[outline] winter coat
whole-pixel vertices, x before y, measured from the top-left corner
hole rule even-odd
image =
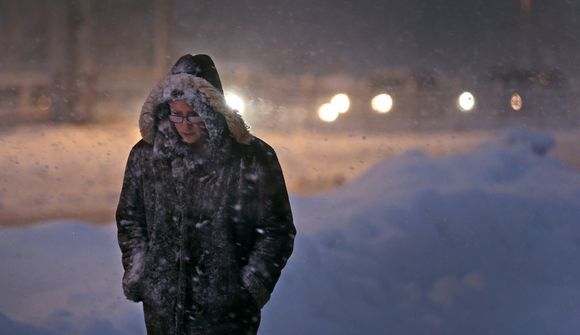
[[[293,248],[295,230],[283,175],[274,150],[263,141],[251,135],[242,118],[226,105],[222,94],[204,79],[185,73],[171,73],[152,90],[143,107],[139,120],[142,139],[132,149],[129,155],[116,216],[118,236],[124,270],[123,287],[126,297],[137,302],[142,300],[148,334],[217,334],[256,334],[260,319],[260,310],[268,300]],[[185,99],[203,120],[208,134],[205,154],[194,154],[182,140],[169,119],[168,101]]]

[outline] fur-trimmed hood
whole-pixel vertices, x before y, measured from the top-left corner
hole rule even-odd
[[[215,136],[223,136],[225,132],[230,134],[238,143],[245,144],[249,143],[253,137],[247,125],[241,116],[227,105],[224,97],[220,91],[205,79],[186,73],[170,73],[152,89],[142,108],[139,119],[139,126],[142,138],[147,142],[153,144],[158,134],[164,129],[168,131],[168,127],[172,127],[168,120],[169,111],[166,103],[175,100],[184,100],[189,103],[203,120],[207,129],[210,140],[216,141]],[[225,119],[225,125],[221,121]]]

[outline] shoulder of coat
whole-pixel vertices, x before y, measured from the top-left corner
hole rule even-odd
[[[274,151],[272,147],[269,145],[263,140],[255,136],[252,136],[251,140],[241,146],[247,150],[257,153],[261,152]]]
[[[141,139],[132,147],[131,152],[133,152],[137,154],[144,154],[152,152],[154,146],[143,139]]]
[[[259,162],[277,161],[277,156],[275,151],[268,143],[261,139],[255,136],[252,136],[252,140],[247,144],[243,145],[244,149],[245,147],[246,154],[254,158]]]

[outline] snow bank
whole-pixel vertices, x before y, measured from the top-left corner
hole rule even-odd
[[[544,334],[573,334],[580,328],[580,273],[576,260],[580,250],[580,174],[570,171],[548,153],[555,143],[551,137],[517,128],[467,153],[447,158],[433,159],[419,152],[410,152],[395,159],[381,162],[358,179],[331,193],[316,197],[291,198],[299,231],[294,252],[269,304],[264,310],[261,334]],[[43,334],[144,334],[140,305],[125,301],[120,288],[121,267],[114,226],[101,228],[74,222],[53,222],[29,228],[0,230],[0,285],[1,289],[0,314],[0,333],[18,334],[7,329],[23,329],[20,333]]]
[[[40,334],[142,334],[144,330],[140,305],[132,304],[125,300],[120,286],[122,275],[122,268],[119,248],[116,241],[116,229],[112,226],[97,226],[71,221],[53,221],[22,229],[14,228],[0,230],[0,254],[2,261],[0,268],[0,286],[1,290],[0,311],[12,319],[30,323],[45,331]],[[15,334],[4,330],[10,323],[0,317],[0,334]]]
[[[302,231],[315,230],[313,234],[304,233],[297,237],[297,251],[283,276],[262,328],[264,334],[321,334],[376,334],[383,333],[406,334],[567,334],[580,327],[580,303],[574,297],[580,296],[580,273],[576,265],[580,247],[580,176],[547,155],[554,142],[550,137],[517,128],[467,154],[443,159],[432,159],[419,152],[411,152],[397,159],[380,163],[355,182],[322,197],[294,199],[295,208],[300,209],[297,221]]]

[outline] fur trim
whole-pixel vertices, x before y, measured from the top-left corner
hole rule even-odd
[[[191,101],[197,96],[210,107],[214,112],[219,113],[224,116],[229,130],[236,141],[243,144],[248,144],[253,138],[246,123],[236,110],[231,109],[226,103],[225,99],[221,92],[213,86],[205,79],[185,73],[170,74],[153,87],[142,108],[139,119],[139,126],[142,138],[149,143],[153,143],[156,135],[156,122],[155,109],[159,104],[168,102],[176,99],[172,94],[176,89],[184,93],[179,99]]]

